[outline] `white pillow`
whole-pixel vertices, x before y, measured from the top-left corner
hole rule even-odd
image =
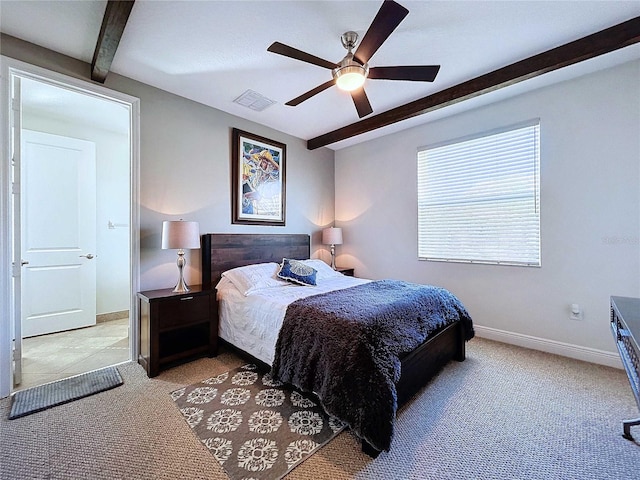
[[[316,276],[316,281],[320,281],[340,276],[343,276],[340,272],[333,270],[330,265],[319,259],[309,259],[302,262],[313,268],[317,271]]]
[[[229,288],[237,290],[237,289],[233,283],[228,279],[226,277],[222,276],[220,280],[216,286],[216,290],[220,290],[229,289]]]
[[[276,276],[279,266],[276,262],[256,264],[239,267],[223,272],[221,276],[232,282],[237,289],[246,297],[253,292],[267,288],[279,287],[288,285],[286,281],[278,279]]]

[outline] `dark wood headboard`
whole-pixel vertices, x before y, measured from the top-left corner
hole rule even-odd
[[[273,262],[281,263],[283,257],[295,259],[310,259],[310,236],[305,234],[220,234],[210,233],[202,235],[202,282],[203,288],[215,288],[223,272],[232,268],[258,263]]]

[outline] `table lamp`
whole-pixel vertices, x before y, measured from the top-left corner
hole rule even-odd
[[[183,270],[186,263],[184,256],[184,249],[199,249],[200,245],[199,226],[198,222],[181,221],[163,221],[162,236],[162,249],[178,249],[178,253],[177,264],[179,272],[179,279],[173,291],[177,293],[188,293],[190,290],[183,278]]]
[[[322,243],[326,245],[330,245],[332,261],[331,259],[331,267],[336,271],[335,258],[335,245],[339,245],[343,243],[342,232],[342,228],[331,227],[323,230],[322,235]]]

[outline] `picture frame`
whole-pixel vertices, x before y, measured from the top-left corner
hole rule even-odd
[[[286,144],[244,131],[232,128],[232,224],[239,224],[281,226],[285,226],[286,198]]]

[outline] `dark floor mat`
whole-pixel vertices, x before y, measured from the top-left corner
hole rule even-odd
[[[82,398],[97,393],[117,387],[124,383],[116,367],[109,367],[104,369],[97,370],[21,391],[16,392],[12,397],[12,403],[8,419],[14,419]]]

